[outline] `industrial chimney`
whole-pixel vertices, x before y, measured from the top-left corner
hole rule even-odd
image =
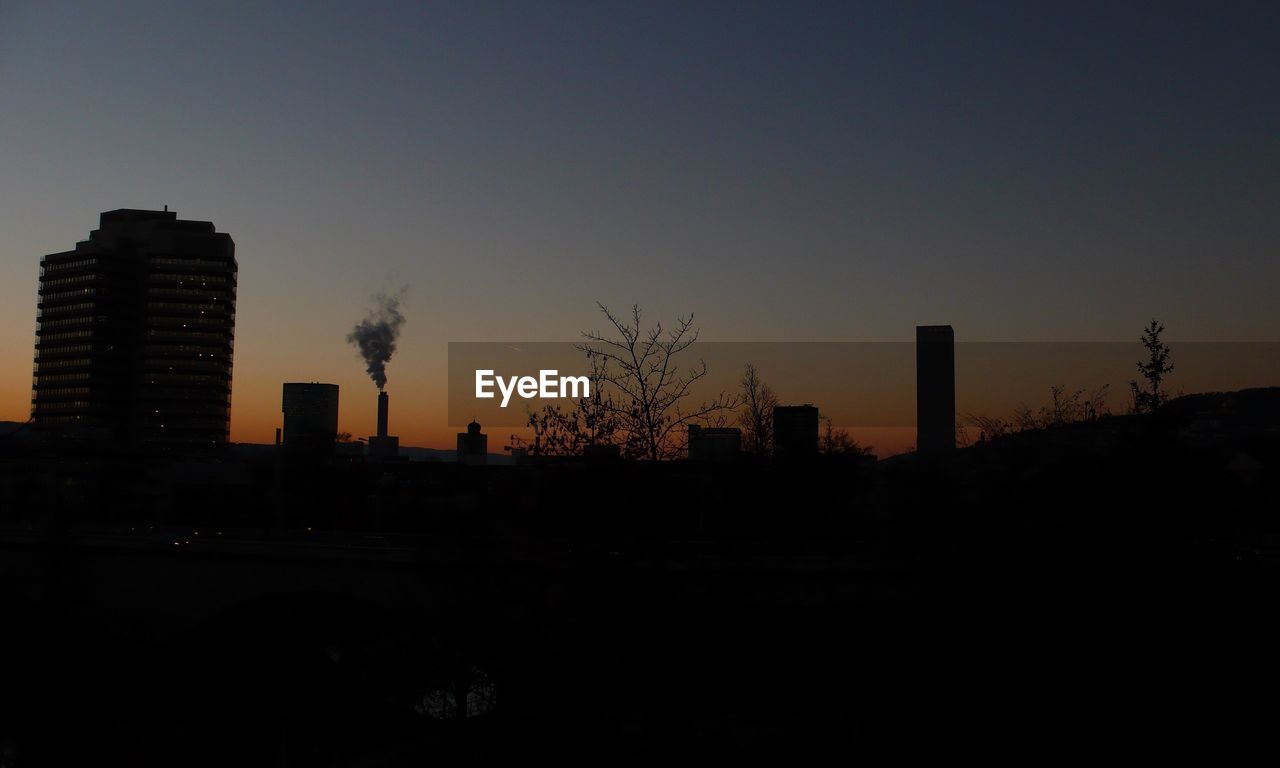
[[[378,398],[377,423],[377,435],[369,437],[368,444],[369,456],[374,459],[385,460],[397,459],[399,455],[398,437],[388,435],[389,405],[389,399],[386,391],[380,391]]]

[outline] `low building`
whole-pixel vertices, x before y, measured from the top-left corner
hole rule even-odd
[[[467,425],[467,432],[457,433],[456,460],[461,463],[472,465],[483,465],[487,463],[487,436],[481,432],[481,425],[477,422],[473,421]]]
[[[690,461],[711,462],[729,462],[737,459],[741,451],[741,430],[737,428],[709,428],[698,425],[688,425],[688,457]]]
[[[284,449],[293,452],[332,452],[338,431],[339,388],[337,384],[309,383],[283,383],[282,406],[283,417],[282,442]]]
[[[811,404],[793,406],[775,406],[773,413],[773,456],[776,461],[810,460],[819,454],[819,409]]]

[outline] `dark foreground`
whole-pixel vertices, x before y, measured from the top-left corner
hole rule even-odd
[[[1268,745],[1277,726],[1280,544],[1275,399],[1237,400],[1186,402],[1158,419],[1118,419],[1015,437],[937,461],[825,462],[803,467],[563,466],[373,470],[246,465],[244,483],[173,487],[168,501],[139,499],[129,483],[117,483],[111,501],[87,492],[107,482],[89,462],[9,454],[5,467],[6,533],[0,540],[0,765],[563,765],[923,763],[969,759],[1003,763],[1240,758]]]

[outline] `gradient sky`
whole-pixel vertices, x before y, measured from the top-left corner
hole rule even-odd
[[[447,340],[572,340],[582,328],[599,326],[593,303],[642,304],[655,319],[695,310],[705,338],[729,340],[906,340],[916,324],[947,322],[966,340],[1131,340],[1153,314],[1165,320],[1172,340],[1276,340],[1280,335],[1280,4],[954,3],[356,3],[80,2],[0,2],[0,420],[28,416],[38,259],[86,237],[103,209],[169,206],[184,218],[209,220],[236,239],[240,273],[232,438],[266,443],[278,421],[281,381],[324,380],[342,385],[342,428],[368,435],[376,392],[344,337],[374,291],[408,285],[408,325],[389,371],[394,431],[408,444],[450,445],[443,395]]]

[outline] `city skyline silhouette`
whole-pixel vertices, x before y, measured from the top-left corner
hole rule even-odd
[[[638,302],[662,317],[696,310],[710,339],[908,340],[918,324],[951,323],[969,340],[1126,340],[1153,315],[1170,321],[1172,341],[1274,341],[1275,219],[1266,212],[1276,192],[1277,54],[1269,39],[1275,9],[1251,3],[1208,17],[1191,4],[1118,10],[1090,4],[1059,15],[1010,5],[976,9],[741,6],[735,14],[682,6],[607,11],[580,4],[484,17],[457,5],[423,9],[383,6],[359,13],[328,4],[306,14],[214,4],[198,11],[142,2],[117,10],[19,3],[5,7],[0,78],[11,118],[0,130],[7,205],[0,207],[0,420],[24,420],[38,258],[74,244],[102,211],[125,207],[173,210],[216,223],[240,244],[246,287],[239,299],[233,441],[271,443],[280,381],[318,378],[354,388],[360,379],[339,339],[371,293],[411,283],[414,326],[399,352],[399,383],[428,397],[396,409],[405,425],[441,425],[401,434],[410,443],[449,446],[454,433],[444,425],[445,347],[450,339],[576,339],[597,300],[616,307]],[[372,422],[374,405],[353,400],[352,425]],[[81,121],[85,109],[112,119]]]
[[[36,352],[37,371],[32,413],[45,409],[41,425],[82,421],[84,397],[115,399],[141,375],[109,360],[133,358],[166,399],[160,378],[209,377],[210,357],[220,355],[223,392],[211,392],[222,405],[230,401],[230,354],[235,321],[235,261],[231,260],[229,308],[218,255],[195,239],[216,229],[210,222],[180,220],[166,205],[164,212],[124,209],[102,213],[102,226],[74,249],[43,258]],[[699,343],[697,364],[712,354],[714,378],[724,389],[743,366],[761,366],[786,397],[798,401],[821,400],[824,422],[841,428],[886,456],[917,449],[916,416],[924,406],[908,411],[907,397],[916,390],[905,355],[927,348],[919,334],[936,326],[920,326],[914,344],[875,342]],[[1134,349],[1118,343],[962,343],[961,399],[956,400],[954,362],[950,362],[948,422],[961,437],[969,425],[1039,405],[1045,392],[1095,391],[1096,407],[1109,414],[1138,407],[1119,399]],[[486,425],[515,428],[511,440],[530,439],[530,414],[544,407],[546,401],[512,409],[471,398],[471,375],[498,357],[522,367],[554,360],[586,374],[584,353],[598,347],[596,331],[581,332],[592,344],[541,342],[450,343],[446,424],[409,423],[410,432],[434,434],[484,414]],[[1181,394],[1264,387],[1280,379],[1280,346],[1264,343],[1191,343],[1181,345],[1185,355],[1177,392]],[[376,293],[366,315],[345,338],[358,351],[369,377],[382,393],[405,319],[402,311],[408,286],[393,293]],[[93,427],[120,436],[132,431],[164,429],[165,413],[190,402],[166,400],[154,404],[154,424],[145,427],[132,416],[92,416]],[[336,433],[358,434],[364,426],[339,410]],[[79,372],[90,363],[120,370],[107,379],[105,367],[92,375],[97,384],[86,388],[90,374]],[[227,323],[227,337],[215,350],[209,337],[214,324]],[[136,286],[123,276],[135,261],[146,265]],[[385,437],[385,394],[378,399],[378,438]],[[935,327],[946,332],[948,356],[954,355],[955,339],[949,326]],[[154,338],[156,322],[174,327],[164,338]],[[439,398],[409,390],[407,403]],[[50,392],[65,403],[38,404]],[[231,432],[219,425],[217,442],[226,442]],[[128,331],[130,312],[145,319]],[[942,426],[937,416],[928,415],[934,434]],[[702,330],[690,325],[691,345]],[[170,228],[187,243],[174,245]],[[191,261],[193,256],[215,258],[209,263]],[[191,322],[192,340],[180,338]],[[224,231],[218,242],[234,243]],[[140,392],[128,400],[151,397]],[[914,367],[925,374],[919,357]]]

